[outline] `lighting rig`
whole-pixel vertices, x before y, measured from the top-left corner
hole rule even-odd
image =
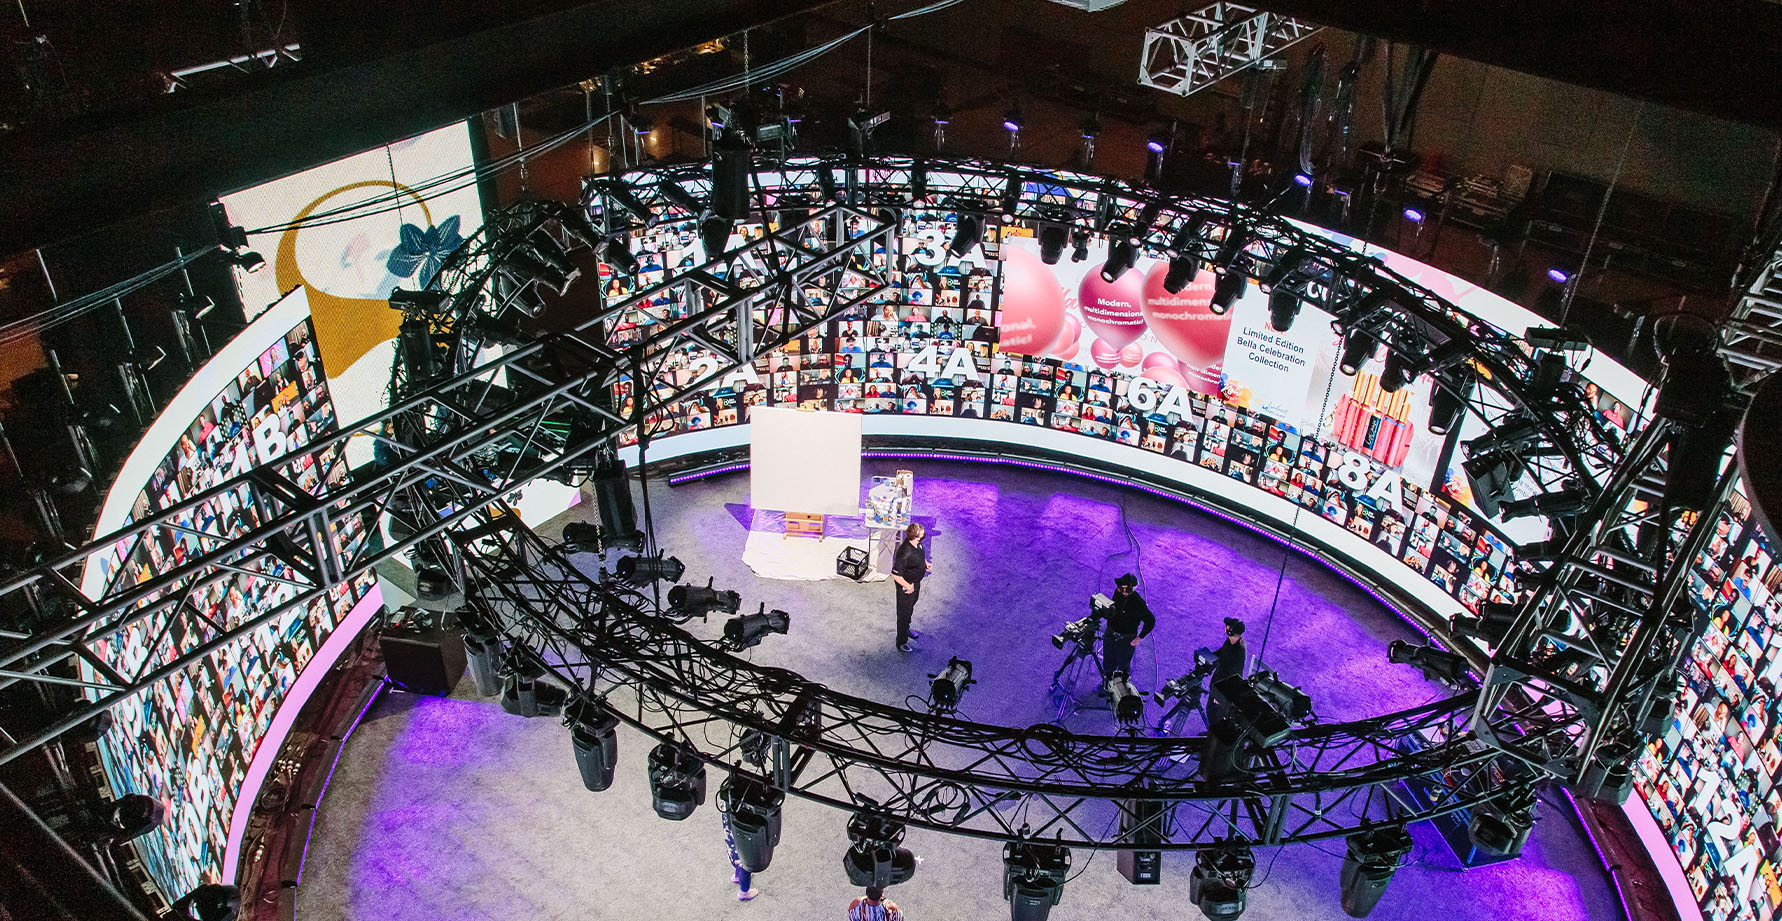
[[[1651,721],[1696,620],[1677,615],[1688,564],[1699,552],[1734,474],[1674,488],[1654,521],[1649,483],[1670,481],[1668,459],[1713,456],[1724,424],[1688,400],[1688,378],[1715,360],[1696,340],[1680,336],[1661,386],[1661,415],[1622,444],[1607,436],[1553,353],[1487,327],[1378,262],[1248,206],[1195,198],[1167,199],[1102,178],[940,158],[794,158],[772,165],[749,160],[743,220],[760,221],[768,199],[829,227],[854,220],[863,232],[795,243],[779,233],[759,234],[601,307],[568,331],[527,335],[536,305],[574,284],[583,250],[628,273],[630,230],[690,218],[668,182],[720,217],[728,194],[708,166],[682,165],[601,178],[578,206],[534,202],[493,214],[434,280],[441,297],[406,300],[390,410],[309,445],[305,454],[369,435],[391,448],[392,462],[352,479],[302,490],[258,470],[215,487],[243,491],[264,516],[226,524],[178,569],[81,600],[78,614],[0,648],[0,668],[33,677],[90,650],[85,644],[149,617],[176,616],[185,594],[277,561],[295,584],[286,603],[227,627],[195,625],[159,672],[134,679],[100,676],[89,708],[13,733],[0,763],[14,759],[204,656],[418,545],[462,567],[465,601],[508,669],[514,706],[549,713],[551,701],[601,700],[595,711],[569,706],[578,757],[586,750],[595,787],[609,775],[613,719],[657,739],[649,771],[659,811],[683,819],[702,799],[706,766],[724,770],[767,747],[772,789],[853,811],[849,874],[877,881],[914,872],[897,844],[907,826],[1014,842],[1025,840],[1003,811],[968,806],[1022,798],[1022,819],[1059,832],[1058,847],[1119,848],[1090,816],[1142,783],[1158,803],[1196,800],[1230,821],[1176,832],[1158,850],[1197,851],[1198,904],[1210,918],[1241,912],[1253,846],[1328,839],[1476,808],[1481,841],[1513,844],[1522,811],[1497,785],[1505,758],[1529,763],[1571,785],[1616,790],[1625,753]],[[1282,730],[1295,701],[1250,691],[1224,738],[1253,744],[1226,772],[1173,739],[978,725],[849,697],[780,670],[755,666],[689,634],[639,593],[577,571],[565,546],[538,538],[502,500],[537,477],[574,477],[626,428],[892,287],[871,256],[896,250],[895,225],[867,202],[948,201],[966,221],[1012,214],[1016,223],[1053,222],[1080,254],[1093,234],[1111,232],[1141,251],[1215,274],[1230,301],[1251,281],[1290,291],[1334,316],[1347,373],[1383,346],[1405,382],[1430,373],[1440,383],[1431,421],[1451,430],[1469,417],[1494,430],[1528,417],[1534,434],[1512,445],[1511,497],[1554,521],[1558,549],[1487,660],[1481,689],[1373,720]],[[208,493],[146,516],[121,531],[12,578],[0,591],[35,599],[66,596],[61,575],[124,540],[173,539]],[[338,520],[388,515],[404,495],[421,497],[392,546],[350,552],[332,542]],[[688,308],[634,342],[611,339],[614,318],[663,296]],[[1406,804],[1390,793],[1401,779],[1434,771],[1449,779],[1438,797]],[[691,342],[717,358],[693,380],[671,375],[669,359]],[[628,379],[638,404],[628,416],[613,409],[613,387]],[[1449,739],[1406,755],[1381,739]],[[714,741],[702,752],[680,729],[703,724]],[[637,557],[631,574],[654,573],[666,557]],[[1428,649],[1400,651],[1421,668],[1439,658]],[[1255,743],[1291,746],[1290,760]]]

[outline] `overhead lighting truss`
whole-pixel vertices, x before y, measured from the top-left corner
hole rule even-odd
[[[1315,23],[1234,3],[1215,3],[1148,30],[1141,56],[1140,84],[1184,96],[1190,95],[1269,59],[1323,28]]]

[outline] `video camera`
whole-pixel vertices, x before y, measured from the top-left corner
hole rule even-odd
[[[1197,655],[1195,667],[1191,671],[1164,684],[1152,695],[1160,703],[1179,697],[1195,702],[1205,691],[1203,682],[1216,670],[1216,662],[1204,659]]]

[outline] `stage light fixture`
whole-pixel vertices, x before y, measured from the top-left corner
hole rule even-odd
[[[1244,253],[1250,241],[1250,234],[1248,228],[1241,224],[1235,222],[1229,226],[1214,260],[1213,267],[1216,271],[1229,270]]]
[[[731,834],[742,868],[752,873],[763,872],[770,867],[774,851],[781,839],[783,806],[785,794],[764,779],[736,769],[720,786],[718,794],[727,812]]]
[[[1400,347],[1389,346],[1384,361],[1384,366],[1379,378],[1380,388],[1387,393],[1395,393],[1404,387],[1411,379],[1410,361],[1404,355]]]
[[[1070,235],[1070,229],[1067,225],[1052,221],[1042,221],[1039,226],[1036,235],[1042,262],[1048,265],[1057,264],[1061,259]]]
[[[1406,221],[1413,223],[1421,223],[1425,218],[1425,213],[1419,209],[1412,207],[1406,207],[1403,211],[1403,216]]]
[[[763,602],[757,613],[735,617],[725,623],[724,630],[724,647],[734,651],[755,647],[769,634],[786,634],[789,629],[789,613],[776,609],[769,612]]]
[[[1669,449],[1664,496],[1665,505],[1674,509],[1704,510],[1713,502],[1723,464],[1732,447],[1741,414],[1737,407],[1729,406],[1697,425],[1679,423]]]
[[[733,590],[716,590],[713,586],[713,580],[709,579],[707,586],[687,585],[677,585],[669,589],[667,596],[673,615],[680,621],[697,617],[703,620],[713,613],[735,615],[740,606],[740,594]]]
[[[1260,287],[1265,292],[1271,292],[1278,286],[1290,283],[1295,277],[1308,255],[1303,248],[1295,247],[1279,255],[1270,269],[1260,280]]]
[[[1580,773],[1576,787],[1579,794],[1599,802],[1620,806],[1625,804],[1633,789],[1632,765],[1643,744],[1631,744],[1623,739],[1611,739],[1600,746],[1591,761]]]
[[[523,286],[533,282],[553,290],[560,295],[564,294],[569,286],[580,274],[579,269],[571,266],[567,272],[561,271],[527,251],[517,251],[510,254],[500,270],[509,276],[515,284]]]
[[[636,195],[634,191],[620,181],[615,180],[604,183],[603,191],[611,201],[615,202],[626,212],[643,224],[645,229],[653,228],[660,218],[655,211],[641,201]]]
[[[533,653],[518,646],[509,649],[509,654],[501,669],[507,674],[500,703],[505,712],[527,718],[559,716],[568,702],[568,694],[562,687],[542,680],[546,670]]]
[[[1131,234],[1132,241],[1136,246],[1144,247],[1146,238],[1150,233],[1162,211],[1164,201],[1160,198],[1153,198],[1147,202],[1140,212]]]
[[[1435,681],[1451,687],[1457,687],[1470,683],[1468,675],[1468,664],[1463,656],[1428,645],[1418,645],[1402,640],[1393,640],[1388,647],[1388,661],[1393,664],[1408,664],[1419,669],[1427,680]]]
[[[708,259],[714,258],[727,251],[734,224],[732,220],[712,212],[703,217],[699,224],[699,233],[704,251]]]
[[[467,667],[471,674],[479,695],[486,697],[498,696],[503,690],[503,682],[499,674],[499,663],[504,656],[499,633],[487,627],[473,628],[466,624],[462,637],[466,650]]]
[[[109,805],[105,813],[105,834],[113,843],[127,841],[152,832],[163,824],[168,808],[165,802],[145,794],[131,793],[119,797]]]
[[[959,214],[956,220],[956,229],[948,248],[948,253],[956,258],[962,258],[972,251],[981,241],[984,234],[984,220],[980,215],[966,214]]]
[[[1024,117],[1018,106],[1012,105],[1005,113],[1002,126],[1012,135],[1017,135],[1024,128]]]
[[[816,174],[822,198],[825,203],[833,203],[842,200],[832,168],[828,165],[824,164],[817,167]]]
[[[1196,211],[1177,228],[1166,251],[1167,255],[1173,259],[1199,255],[1199,245],[1201,236],[1210,218],[1203,212]]]
[[[1135,261],[1135,248],[1129,238],[1117,237],[1110,242],[1108,257],[1101,270],[1101,277],[1105,282],[1112,283],[1132,267]]]
[[[1169,141],[1169,135],[1165,132],[1159,131],[1150,135],[1146,142],[1147,151],[1151,154],[1163,154],[1167,149]]]
[[[1541,438],[1541,423],[1539,418],[1530,413],[1517,413],[1503,417],[1485,433],[1468,441],[1466,445],[1469,452],[1475,454],[1504,450],[1517,451],[1525,448]]]
[[[1314,180],[1313,176],[1303,172],[1295,174],[1293,178],[1294,183],[1303,188],[1308,188],[1313,184]]]
[[[1143,696],[1132,683],[1127,672],[1122,670],[1111,673],[1104,683],[1104,691],[1108,696],[1111,708],[1119,725],[1129,727],[1136,726],[1143,720],[1144,701]]]
[[[653,809],[659,817],[673,821],[681,821],[689,817],[705,801],[707,782],[705,765],[689,747],[672,742],[662,742],[652,749],[648,758],[648,775],[651,791]]]
[[[626,234],[618,233],[609,237],[604,248],[605,261],[620,274],[633,275],[638,271],[639,265],[635,257],[630,250]]]
[[[1438,375],[1430,396],[1430,409],[1428,429],[1432,434],[1445,435],[1455,426],[1460,424],[1473,387],[1473,375],[1463,368],[1449,370]]]
[[[1002,223],[1007,224],[1013,223],[1016,218],[1022,189],[1022,182],[1019,176],[1011,171],[1007,176],[999,204],[999,209]]]
[[[851,885],[856,887],[875,886],[881,888],[906,882],[915,875],[917,864],[913,853],[901,846],[905,833],[904,825],[885,813],[861,811],[853,814],[847,826],[847,834],[851,843],[842,860],[844,870]]]
[[[1246,908],[1246,892],[1254,872],[1255,862],[1251,849],[1238,843],[1228,843],[1197,851],[1195,866],[1190,876],[1189,901],[1200,908],[1203,916],[1214,921],[1230,921],[1241,916]]]
[[[675,557],[669,557],[660,552],[655,556],[636,555],[621,557],[614,568],[619,578],[634,584],[645,584],[657,581],[679,582],[685,570],[684,564]]]
[[[1061,845],[1022,840],[1005,844],[1004,852],[1003,897],[1010,903],[1011,921],[1046,921],[1051,907],[1060,903],[1064,884],[1068,877],[1071,860],[1069,849]]]
[[[1297,293],[1287,288],[1277,288],[1269,294],[1270,327],[1277,332],[1285,332],[1290,329],[1300,310],[1301,300]]]
[[[1524,784],[1513,788],[1498,798],[1477,808],[1468,826],[1468,837],[1475,848],[1495,856],[1504,857],[1517,855],[1525,844],[1533,825],[1536,800],[1536,793],[1532,786]]]
[[[265,266],[265,260],[259,253],[252,251],[244,251],[229,255],[231,262],[245,272],[250,274],[257,273]]]
[[[628,118],[636,135],[641,137],[648,135],[654,130],[654,121],[650,116],[640,113],[634,112],[629,114]]]
[[[586,522],[569,522],[563,526],[561,536],[566,553],[586,553],[599,554],[605,552],[604,533],[599,526]]]
[[[1569,485],[1553,492],[1539,494],[1525,498],[1505,501],[1500,504],[1500,514],[1506,520],[1539,515],[1550,517],[1579,514],[1589,507],[1591,497],[1588,492],[1576,485]]]
[[[1220,315],[1226,313],[1242,293],[1247,283],[1247,274],[1240,268],[1216,273],[1213,295],[1208,307],[1212,313]]]
[[[1344,335],[1339,364],[1339,369],[1345,376],[1355,376],[1359,370],[1376,352],[1379,342],[1375,333],[1358,325],[1349,329]]]
[[[1083,229],[1072,230],[1071,239],[1073,249],[1072,262],[1081,262],[1086,260],[1089,255],[1090,232]]]
[[[171,908],[174,917],[187,919],[191,921],[235,921],[239,917],[240,901],[240,891],[236,886],[219,884],[202,884],[174,903]]]
[[[618,718],[596,701],[585,698],[579,698],[565,708],[571,734],[572,749],[584,787],[591,792],[601,792],[610,788],[614,781],[618,754],[616,731],[619,724]]]
[[[1287,718],[1257,691],[1249,679],[1234,675],[1214,682],[1214,690],[1228,702],[1229,716],[1243,735],[1263,749],[1273,748],[1286,741],[1291,736],[1291,726]]]
[[[1511,496],[1511,486],[1516,477],[1521,462],[1510,451],[1495,451],[1483,454],[1473,454],[1463,461],[1462,468],[1471,489],[1474,503],[1489,517],[1497,517],[1500,513],[1501,504]]]
[[[1300,722],[1316,721],[1311,698],[1301,688],[1287,683],[1276,673],[1266,670],[1260,670],[1251,677],[1251,684],[1258,694],[1277,711],[1293,721]]]
[[[1340,873],[1341,905],[1347,916],[1358,918],[1367,917],[1377,905],[1392,878],[1413,849],[1413,841],[1404,826],[1392,825],[1363,830],[1347,837],[1347,849]]]
[[[947,665],[941,672],[927,676],[931,679],[929,700],[930,712],[943,714],[955,712],[967,688],[974,683],[972,663],[953,655]]]
[[[1548,269],[1546,272],[1547,277],[1556,284],[1565,285],[1572,279],[1572,272],[1564,267],[1555,266]]]
[[[943,102],[936,105],[934,113],[931,118],[932,124],[932,144],[937,151],[944,148],[946,136],[946,128],[950,123],[951,111]]]
[[[1198,274],[1199,265],[1197,260],[1185,257],[1177,257],[1169,261],[1163,284],[1165,291],[1171,294],[1179,294]]]

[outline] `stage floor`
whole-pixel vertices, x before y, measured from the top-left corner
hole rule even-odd
[[[1048,639],[1124,572],[1136,572],[1160,623],[1134,659],[1135,682],[1146,692],[1190,668],[1193,648],[1220,642],[1223,616],[1246,619],[1250,651],[1309,692],[1323,720],[1355,719],[1418,705],[1444,693],[1412,669],[1385,661],[1388,642],[1421,639],[1413,629],[1337,574],[1248,530],[1147,493],[1065,475],[980,463],[867,461],[864,475],[915,469],[917,519],[928,525],[934,572],[915,611],[921,649],[909,657],[895,651],[892,585],[759,580],[740,560],[749,517],[746,474],[726,475],[673,488],[653,483],[650,496],[660,544],[687,564],[687,579],[739,590],[750,612],[761,602],[792,614],[790,634],[770,637],[752,653],[759,663],[788,667],[838,690],[893,703],[926,692],[927,678],[955,654],[973,661],[977,679],[960,708],[970,719],[1024,725],[1050,720],[1047,680],[1062,657]],[[383,694],[345,749],[318,815],[298,896],[298,918],[392,921],[591,918],[768,917],[779,920],[839,917],[854,894],[841,870],[845,815],[792,799],[772,868],[756,877],[761,898],[738,904],[717,813],[709,802],[685,823],[662,821],[651,812],[642,735],[621,728],[618,782],[603,794],[583,790],[561,721],[512,717],[476,695],[468,675],[452,699]],[[1371,917],[1382,919],[1614,919],[1622,916],[1607,876],[1565,804],[1543,803],[1542,818],[1520,860],[1464,871],[1431,828],[1415,829],[1416,849]],[[914,879],[890,892],[913,921],[1002,917],[1000,845],[912,830],[906,844],[926,859]],[[1186,899],[1192,855],[1165,855],[1163,886],[1132,887],[1116,871],[1112,855],[1080,852],[1054,918],[1198,918]],[[1339,903],[1340,844],[1257,851],[1258,868],[1245,919],[1343,919]],[[1082,732],[1112,731],[1108,713],[1083,710],[1067,723]],[[716,619],[692,630],[715,638],[723,625]]]

